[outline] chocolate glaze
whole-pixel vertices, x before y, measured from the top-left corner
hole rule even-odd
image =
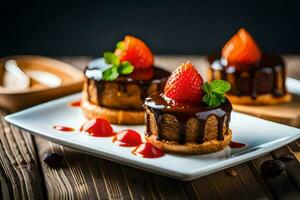
[[[260,62],[250,65],[239,65],[237,68],[237,65],[228,65],[225,59],[215,55],[207,57],[211,64],[210,68],[212,76],[211,79],[213,80],[218,79],[222,79],[227,81],[231,83],[232,89],[227,93],[232,95],[241,96],[250,96],[254,99],[256,99],[257,95],[267,94],[271,94],[276,97],[284,96],[286,94],[285,81],[286,72],[284,63],[280,56],[267,54],[263,54]],[[216,73],[220,72],[220,77],[216,77]],[[234,84],[232,81],[233,78]],[[230,79],[229,77],[233,77]]]
[[[218,123],[218,140],[224,140],[223,129],[224,122],[226,119],[226,134],[229,127],[230,117],[232,109],[232,105],[228,100],[220,106],[212,109],[208,108],[204,103],[200,102],[199,104],[183,102],[177,102],[173,100],[163,96],[163,94],[156,94],[149,97],[145,99],[145,105],[154,115],[155,120],[158,127],[157,140],[161,140],[164,139],[162,134],[160,132],[160,127],[163,114],[169,114],[174,116],[180,123],[180,134],[178,142],[181,144],[185,144],[185,126],[187,121],[191,118],[197,118],[199,121],[199,130],[197,140],[194,142],[202,143],[204,138],[205,128],[206,123],[209,117],[213,115],[217,117]],[[151,134],[149,127],[149,117],[146,117],[146,134]]]
[[[141,93],[141,97],[142,101],[150,95],[148,91],[151,85],[155,84],[157,87],[157,91],[161,91],[164,87],[167,80],[170,75],[170,72],[155,66],[149,69],[142,69],[136,70],[131,74],[125,76],[121,75],[115,80],[112,82],[118,83],[119,89],[122,91],[126,92],[126,86],[129,84],[135,84],[139,86]],[[102,80],[102,72],[107,69],[109,65],[105,63],[104,59],[100,58],[102,59],[97,59],[97,62],[91,62],[85,69],[84,73],[86,77],[87,81],[86,80],[87,85],[90,85],[92,80],[96,82],[97,93],[98,97],[98,103],[100,106],[102,105],[101,100],[102,96],[102,92],[105,84],[112,81],[106,81]],[[145,77],[142,77],[146,74],[150,74],[146,78],[146,80],[140,80],[140,79],[145,79]],[[88,93],[88,100],[90,100],[90,97]],[[128,108],[131,110],[133,108]]]

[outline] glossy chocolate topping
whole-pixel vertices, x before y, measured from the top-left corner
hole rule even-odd
[[[285,67],[283,60],[279,56],[275,55],[263,54],[261,61],[250,66],[229,66],[226,61],[219,56],[209,56],[208,59],[211,64],[210,68],[211,74],[210,80],[221,79],[225,80],[231,83],[232,89],[227,93],[232,95],[241,96],[250,96],[254,99],[256,99],[257,95],[269,94],[270,92],[274,96],[283,96],[287,93],[285,86],[285,78],[286,74]]]
[[[199,121],[199,129],[196,143],[202,143],[205,131],[205,126],[208,118],[213,115],[217,117],[218,123],[218,140],[224,140],[223,130],[224,120],[226,125],[226,133],[228,130],[230,120],[230,116],[232,109],[232,105],[228,100],[220,106],[212,109],[207,107],[204,103],[200,102],[199,104],[183,102],[176,102],[173,100],[163,96],[163,94],[156,94],[149,97],[145,100],[145,105],[154,115],[155,119],[158,129],[157,140],[164,139],[160,132],[160,126],[163,114],[169,114],[175,117],[180,123],[180,138],[178,142],[181,144],[185,144],[185,128],[187,120],[193,118],[197,118]],[[148,121],[146,120],[147,134],[150,134]],[[149,117],[146,119],[149,120]]]
[[[153,67],[149,69],[142,69],[136,70],[131,74],[125,76],[121,74],[116,80],[110,81],[106,81],[102,80],[102,72],[111,66],[106,64],[103,58],[101,58],[93,61],[88,65],[84,72],[87,79],[87,89],[92,84],[96,87],[97,99],[97,105],[121,109],[140,110],[143,108],[141,106],[144,99],[154,92],[158,92],[162,90],[167,80],[171,73],[159,67]],[[118,89],[116,90],[122,93],[128,93],[127,89],[133,85],[137,86],[140,94],[138,102],[142,103],[139,105],[134,105],[132,104],[139,104],[132,101],[131,105],[125,105],[111,106],[114,104],[109,105],[109,103],[106,105],[103,104],[103,94],[105,86],[112,87],[116,87],[111,85],[112,83],[117,84]],[[90,91],[88,89],[88,98],[90,102],[95,103],[91,99]],[[131,91],[129,93],[135,92]]]
[[[142,84],[146,84],[150,82],[155,82],[159,81],[164,78],[168,77],[171,73],[161,68],[154,66],[153,68],[136,70],[131,74],[124,76],[120,76],[115,80],[113,81],[118,82],[131,82]],[[106,63],[104,59],[102,58],[92,60],[86,68],[84,72],[85,76],[89,79],[100,81],[102,80],[102,72],[109,68],[111,65]],[[142,79],[141,81],[139,77],[144,75],[145,74],[149,74],[147,79],[143,78]]]

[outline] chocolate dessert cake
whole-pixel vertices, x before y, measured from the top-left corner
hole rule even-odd
[[[230,143],[232,135],[229,125],[232,108],[231,104],[226,97],[223,96],[222,92],[226,92],[226,89],[223,90],[215,89],[215,91],[219,91],[220,98],[214,99],[213,94],[203,93],[206,91],[203,87],[207,86],[214,88],[207,83],[202,87],[202,77],[199,82],[195,77],[200,76],[191,63],[188,62],[183,64],[173,72],[165,87],[164,93],[152,95],[145,100],[146,114],[146,140],[151,143],[167,152],[191,154],[200,154],[214,152],[223,149]],[[191,92],[186,90],[185,85],[190,85]],[[225,85],[229,89],[224,80],[221,84]],[[197,93],[199,96],[195,96]]]
[[[231,89],[228,93],[228,97],[232,103],[241,104],[272,104],[290,101],[291,97],[286,90],[285,83],[286,71],[284,62],[280,56],[272,54],[262,54],[256,45],[251,35],[242,28],[224,47],[222,51],[222,55],[209,56],[208,59],[211,65],[208,71],[208,77],[209,81],[222,79],[228,81],[231,85]]]
[[[146,97],[162,90],[170,74],[169,72],[158,67],[153,66],[153,61],[146,67],[144,67],[145,60],[143,57],[141,62],[137,63],[141,56],[130,52],[133,56],[129,59],[122,62],[135,63],[134,69],[131,73],[125,74],[120,74],[112,80],[104,80],[105,76],[104,72],[108,69],[110,69],[111,64],[106,62],[105,58],[97,59],[89,63],[85,71],[86,80],[84,85],[81,106],[85,115],[89,119],[91,119],[100,117],[108,119],[111,123],[120,124],[144,124],[144,110],[142,106]],[[110,73],[108,77],[110,78],[113,72],[108,72]],[[135,42],[136,38],[129,38]],[[139,39],[139,46],[141,41]]]

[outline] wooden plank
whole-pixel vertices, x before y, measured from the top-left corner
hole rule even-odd
[[[99,192],[98,186],[104,186],[104,181],[102,175],[96,172],[100,170],[99,163],[95,162],[87,163],[88,158],[84,155],[78,152],[73,150],[50,142],[41,138],[36,137],[36,143],[39,156],[45,179],[48,196],[49,199],[87,199],[108,198],[108,195],[106,190]],[[43,158],[46,153],[52,153],[54,152],[60,154],[64,159],[63,165],[56,168],[52,168],[48,166],[44,161],[43,163]]]
[[[4,171],[1,166],[0,171],[0,197],[2,197],[2,199],[7,200],[5,199],[9,200],[7,199],[13,199],[12,193],[13,195],[12,187],[11,183],[6,176]]]
[[[296,140],[298,141],[295,141],[289,144],[288,147],[293,153],[293,154],[298,161],[299,163],[300,161],[300,140]]]
[[[3,197],[10,198],[12,197],[16,199],[41,199],[45,197],[43,183],[43,179],[40,173],[39,169],[39,165],[34,148],[34,144],[31,136],[28,132],[22,131],[15,127],[13,127],[3,120],[3,116],[7,113],[0,111],[0,160],[1,166],[0,170],[1,188]]]
[[[287,70],[287,75],[297,79],[300,79],[300,69],[299,71],[300,63],[300,59],[299,55],[285,55],[287,56],[283,56],[285,62],[288,67]]]
[[[188,199],[188,196],[185,191],[183,183],[179,181],[165,177],[153,174],[152,176],[155,183],[156,188],[158,192],[160,198],[163,199],[177,200],[181,199],[183,200]]]
[[[233,177],[226,174],[224,170],[204,177],[193,181],[190,183],[196,192],[199,199],[270,199],[269,193],[264,190],[256,179],[249,167],[245,164],[243,164],[232,168],[237,172],[237,176]]]
[[[156,185],[154,182],[151,174],[131,167],[126,166],[122,166],[123,173],[132,199],[159,199],[161,195],[160,195]]]
[[[300,199],[300,194],[293,182],[285,172],[281,174],[276,176],[269,177],[263,176],[261,176],[265,182],[275,198],[280,200],[283,199],[290,199],[288,200],[296,199]],[[261,173],[260,167],[264,161],[271,159],[273,159],[271,155],[268,154],[252,161],[253,164],[255,169],[258,174],[262,174]]]
[[[255,106],[247,105],[233,105],[233,109],[236,111],[244,113],[262,118],[268,120],[283,124],[284,124],[296,127],[300,127],[300,96],[294,95],[292,95],[293,97],[291,102],[282,104],[272,105]]]

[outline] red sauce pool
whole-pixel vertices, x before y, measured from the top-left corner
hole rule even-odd
[[[164,156],[165,152],[160,149],[156,147],[150,143],[143,143],[135,148],[132,152],[134,155],[139,156],[145,158],[158,158]]]
[[[246,144],[237,142],[231,141],[229,145],[231,148],[241,148],[246,146]]]
[[[123,146],[130,147],[137,146],[141,144],[142,144],[142,140],[140,134],[133,130],[129,129],[125,129],[117,133],[117,135],[112,139],[113,143],[119,146]]]
[[[77,101],[72,102],[71,101],[70,106],[75,107],[80,107],[81,103],[81,101],[79,100]]]
[[[54,128],[54,129],[65,132],[71,132],[75,130],[74,128],[64,126],[56,125],[52,127]]]
[[[92,136],[97,137],[110,137],[115,135],[112,128],[110,124],[107,120],[100,118],[96,119],[95,119],[88,121],[81,126],[80,130],[81,132],[85,132]]]

